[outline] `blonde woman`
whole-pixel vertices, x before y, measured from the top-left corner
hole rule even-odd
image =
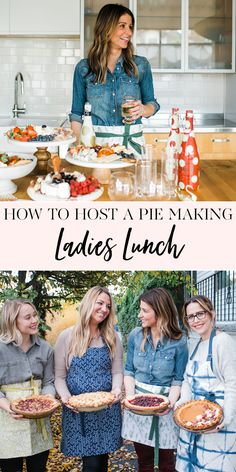
[[[106,472],[108,465],[108,453],[117,450],[121,445],[121,412],[119,403],[123,378],[122,359],[122,348],[119,336],[115,331],[114,323],[115,317],[114,303],[110,294],[106,288],[95,286],[88,291],[82,300],[79,309],[79,315],[77,323],[74,327],[67,329],[60,334],[55,347],[56,371],[56,388],[64,404],[62,423],[62,436],[61,451],[67,456],[80,456],[83,460],[83,472]],[[112,391],[115,395],[115,402],[111,407],[97,412],[83,413],[76,414],[66,406],[70,396],[91,391]]]
[[[220,331],[215,328],[215,320],[216,316],[214,308],[210,300],[202,295],[198,295],[186,301],[183,308],[184,322],[188,330],[198,334],[200,338],[191,354],[186,368],[185,377],[181,391],[181,397],[178,403],[180,404],[193,399],[207,399],[218,403],[224,408],[224,421],[214,430],[204,434],[195,434],[182,430],[179,438],[176,470],[180,472],[188,472],[213,471],[232,472],[236,470],[236,352],[235,341],[226,333]]]
[[[91,102],[92,110],[92,120],[95,130],[97,144],[114,143],[124,144],[138,154],[142,151],[139,143],[143,144],[141,118],[150,116],[156,113],[160,107],[154,97],[153,82],[150,65],[146,58],[134,55],[132,40],[134,25],[134,17],[132,12],[123,5],[115,4],[107,4],[99,11],[94,30],[94,40],[86,59],[81,60],[76,66],[74,75],[72,111],[70,116],[73,132],[80,138],[81,125],[85,101]],[[124,126],[121,114],[121,106],[124,96],[130,96],[134,98],[133,106],[129,111],[130,124]]]
[[[138,458],[139,472],[154,472],[154,467],[159,466],[159,472],[175,472],[175,451],[177,446],[178,430],[173,421],[171,410],[179,398],[181,385],[188,355],[187,350],[186,337],[179,328],[177,310],[171,295],[165,288],[153,288],[143,293],[140,297],[140,311],[139,316],[141,323],[141,327],[136,328],[131,332],[128,342],[128,349],[124,380],[126,395],[131,395],[135,393],[160,393],[168,397],[170,404],[170,409],[161,417],[141,416],[125,411],[122,436],[127,439],[134,441],[134,445]]]
[[[10,406],[11,400],[41,392],[43,394],[55,395],[54,382],[54,368],[53,351],[47,342],[38,337],[38,316],[35,306],[27,300],[16,299],[6,301],[3,306],[1,317],[0,346],[0,466],[1,472],[21,472],[23,468],[23,461],[26,457],[27,472],[45,472],[49,449],[53,447],[52,437],[49,420],[44,420],[44,431],[36,420],[25,419],[12,411]]]

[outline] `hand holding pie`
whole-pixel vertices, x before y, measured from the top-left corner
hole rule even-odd
[[[177,425],[184,429],[191,431],[202,433],[208,431],[213,430],[220,425],[223,419],[223,411],[220,405],[216,403],[206,400],[192,400],[176,408],[173,416],[175,421]]]
[[[134,413],[144,415],[153,415],[166,414],[169,409],[169,402],[167,397],[163,395],[159,394],[136,394],[126,398],[124,401],[124,406],[128,409]]]
[[[89,392],[77,395],[72,395],[67,402],[67,406],[75,411],[80,412],[89,412],[98,411],[107,407],[111,405],[115,398],[115,394],[112,392],[100,391],[95,392]]]

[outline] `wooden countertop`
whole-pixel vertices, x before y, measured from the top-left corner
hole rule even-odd
[[[201,167],[200,188],[198,194],[198,201],[236,201],[236,160],[201,160]],[[27,188],[34,175],[30,173],[30,175],[15,181],[18,188],[15,196],[19,199],[30,200],[30,198],[27,194]],[[91,169],[80,168],[72,165],[64,161],[63,165],[67,171],[73,171],[77,170],[82,172],[87,175],[91,175]],[[104,194],[96,201],[110,201],[107,192],[107,185],[104,185]],[[155,200],[162,200],[162,198],[158,198]]]

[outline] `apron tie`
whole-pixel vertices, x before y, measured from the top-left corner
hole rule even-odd
[[[153,440],[154,436],[155,437],[154,458],[154,469],[158,468],[159,460],[159,417],[154,415],[153,415],[149,436],[149,440]],[[135,389],[143,393],[153,393],[149,391],[137,385],[136,385]],[[158,394],[167,396],[167,394],[165,390],[165,387],[163,387]]]
[[[23,391],[32,390],[33,395],[39,395],[39,386],[37,381],[32,377],[31,378],[29,387],[14,387],[6,386],[2,389],[6,392],[15,392],[21,390]],[[38,432],[42,435],[44,440],[48,440],[48,433],[46,427],[44,418],[38,418],[40,419],[35,419],[37,427]]]
[[[100,138],[123,137],[123,145],[127,148],[129,143],[137,153],[141,155],[142,146],[138,143],[133,140],[133,138],[135,138],[142,137],[143,133],[142,131],[137,132],[133,133],[130,133],[130,127],[131,125],[126,123],[124,127],[124,133],[120,134],[113,133],[109,132],[102,132],[96,131],[96,137]]]

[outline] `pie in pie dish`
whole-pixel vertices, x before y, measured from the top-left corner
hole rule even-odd
[[[81,412],[87,412],[98,411],[107,407],[112,404],[115,397],[114,393],[103,391],[99,391],[95,392],[91,392],[85,393],[78,395],[71,396],[68,402],[69,407],[76,411]]]
[[[58,408],[61,403],[50,396],[46,395],[33,395],[28,397],[18,399],[11,402],[11,408],[13,411],[22,415],[26,418],[40,418],[48,416],[54,412],[54,410]]]
[[[208,430],[213,429],[219,424],[220,424],[223,418],[223,411],[221,407],[217,404],[213,402],[206,400],[194,400],[185,403],[177,408],[174,413],[174,419],[178,426],[193,432],[207,431]]]
[[[136,395],[129,396],[124,400],[124,404],[126,408],[127,408],[133,412],[139,414],[148,415],[161,413],[169,408],[169,402],[166,396],[159,394],[134,394]]]

